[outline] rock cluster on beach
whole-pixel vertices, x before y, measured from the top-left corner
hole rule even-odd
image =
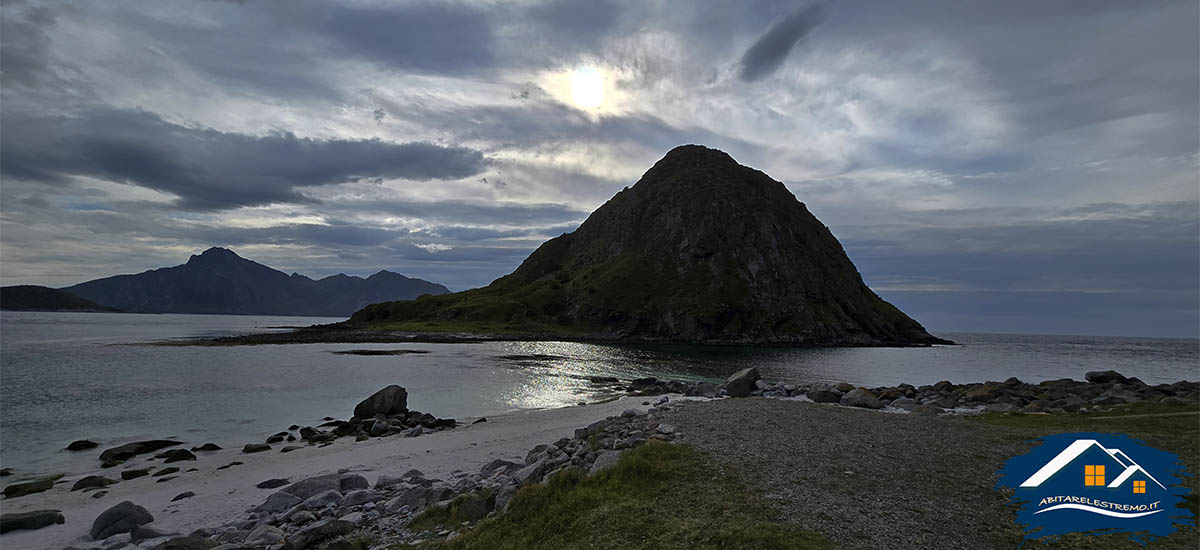
[[[817,402],[872,409],[890,408],[921,414],[996,412],[1080,412],[1095,408],[1142,401],[1173,403],[1196,402],[1200,397],[1200,383],[1185,381],[1150,386],[1137,378],[1126,377],[1114,371],[1095,371],[1086,373],[1085,380],[1059,379],[1030,384],[1013,377],[1001,382],[959,384],[943,381],[930,385],[915,386],[907,384],[883,387],[857,387],[848,383],[789,384],[762,380],[756,369],[750,368],[735,373],[721,386],[705,382],[662,381],[652,378],[635,379],[626,388],[631,395],[655,395],[673,393],[703,397],[736,397],[759,396],[771,398],[804,398]]]
[[[450,536],[448,531],[433,532],[408,529],[413,518],[431,507],[454,507],[456,518],[469,525],[507,508],[521,486],[540,482],[561,471],[575,467],[594,474],[615,465],[621,452],[654,439],[670,441],[676,437],[675,427],[658,422],[658,414],[670,406],[668,396],[660,396],[649,411],[631,409],[576,430],[573,436],[532,448],[521,461],[493,460],[481,466],[477,473],[459,473],[450,479],[435,479],[413,469],[398,476],[380,475],[372,485],[365,476],[345,470],[289,483],[286,479],[263,480],[257,487],[275,489],[262,503],[246,511],[244,518],[221,526],[200,529],[188,534],[163,535],[152,528],[153,515],[131,502],[122,502],[102,514],[95,521],[90,535],[99,541],[128,532],[131,543],[153,539],[149,548],[206,548],[225,550],[247,548],[298,549],[313,548],[333,539],[362,536],[371,539],[373,548]]]

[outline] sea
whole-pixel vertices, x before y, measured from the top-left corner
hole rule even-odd
[[[589,377],[639,378],[719,381],[744,367],[757,367],[765,379],[799,383],[844,381],[858,385],[930,384],[942,380],[964,383],[1017,377],[1028,382],[1062,378],[1083,379],[1086,371],[1113,369],[1151,384],[1199,379],[1200,340],[966,333],[938,333],[959,345],[922,348],[845,348],[827,349],[662,345],[610,345],[549,341],[527,342],[259,345],[255,346],[167,346],[146,344],[189,338],[265,332],[343,320],[332,318],[165,314],[161,315],[7,311],[0,313],[0,465],[20,475],[94,470],[98,450],[133,440],[176,437],[194,445],[211,441],[227,448],[260,441],[292,424],[315,425],[324,417],[349,418],[356,403],[385,385],[398,384],[409,390],[409,408],[462,420],[527,410],[574,406],[613,397],[614,388],[592,382]],[[77,438],[99,442],[100,449],[73,453],[63,449]],[[353,355],[334,352],[365,349],[414,351],[399,355]]]

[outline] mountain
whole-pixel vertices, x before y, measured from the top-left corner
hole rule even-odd
[[[193,256],[183,265],[153,270],[134,275],[120,275],[86,282],[62,289],[100,304],[132,312],[283,315],[347,316],[367,304],[388,300],[409,300],[425,294],[444,294],[450,291],[444,286],[382,270],[366,279],[339,274],[317,280],[298,274],[290,275],[244,258],[227,249],[215,247]]]
[[[0,287],[0,310],[52,311],[117,311],[113,308],[109,308],[64,291],[46,287],[33,285],[19,285],[15,286]]]
[[[411,301],[376,304],[355,313],[350,322],[406,330],[454,330],[564,334],[611,339],[811,345],[904,345],[945,343],[868,288],[836,238],[783,185],[759,171],[741,165],[724,152],[690,144],[670,151],[633,186],[620,192],[591,214],[577,231],[551,239],[534,251],[517,270],[483,288]]]

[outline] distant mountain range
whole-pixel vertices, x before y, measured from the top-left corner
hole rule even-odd
[[[193,256],[183,265],[147,271],[139,274],[121,275],[94,280],[61,289],[63,294],[73,295],[100,306],[130,312],[275,315],[346,316],[369,304],[386,301],[414,299],[424,294],[444,294],[450,291],[442,285],[382,270],[366,278],[340,274],[316,280],[296,273],[290,275],[239,256],[231,250],[215,247]],[[25,307],[21,309],[79,309],[75,308],[50,307],[62,301],[60,296],[43,307]],[[6,287],[5,297],[0,302],[0,307],[11,309],[8,299],[10,287]]]
[[[29,285],[19,285],[0,288],[0,308],[7,310],[48,311],[115,311],[114,308],[109,308],[64,291],[43,286]]]

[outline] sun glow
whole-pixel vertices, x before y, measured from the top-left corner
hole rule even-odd
[[[571,90],[573,102],[581,109],[589,110],[599,108],[604,103],[604,76],[598,71],[590,67],[580,67],[573,72],[571,78]]]

